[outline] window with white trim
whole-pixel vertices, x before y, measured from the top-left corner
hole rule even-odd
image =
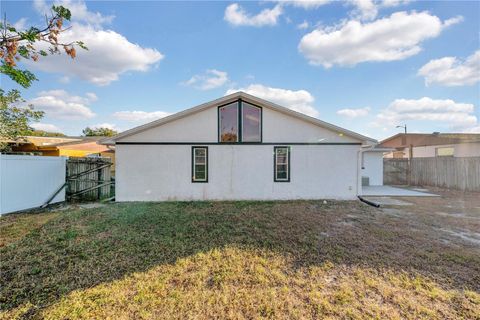
[[[208,182],[208,147],[201,146],[203,147],[192,147],[192,182]]]
[[[286,146],[274,146],[274,182],[290,182],[290,147]]]

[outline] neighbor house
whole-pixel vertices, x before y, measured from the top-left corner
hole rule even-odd
[[[10,143],[12,148],[12,153],[19,154],[28,154],[44,156],[59,156],[76,157],[99,156],[107,156],[112,157],[114,155],[108,146],[97,144],[97,141],[105,137],[51,137],[25,136]]]
[[[385,158],[408,158],[439,157],[480,157],[480,134],[454,133],[440,133],[436,132],[431,134],[407,133],[409,134],[400,133],[384,140],[379,145],[395,149],[385,154]]]
[[[100,142],[109,145],[115,145],[116,155],[116,201],[208,200],[279,199],[355,199],[361,192],[361,175],[362,144],[376,144],[375,140],[242,92],[238,92],[132,129]]]

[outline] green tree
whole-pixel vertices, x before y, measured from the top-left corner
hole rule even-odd
[[[76,47],[88,50],[82,41],[75,41],[68,43],[62,43],[59,39],[59,35],[69,28],[64,28],[64,21],[70,21],[71,17],[71,13],[66,7],[53,5],[50,18],[46,16],[46,26],[42,28],[32,27],[26,30],[18,30],[11,24],[4,19],[0,24],[0,57],[1,63],[0,68],[0,72],[8,76],[14,81],[25,88],[30,87],[33,81],[37,80],[34,74],[28,70],[21,70],[15,62],[25,59],[36,61],[42,56],[46,56],[50,54],[57,54],[61,53],[61,49],[73,59],[76,57]],[[48,47],[44,50],[37,47],[34,43],[45,43]]]
[[[83,130],[83,135],[86,136],[107,136],[109,137],[118,134],[118,132],[112,129],[103,127],[99,128],[92,128],[88,127]]]
[[[19,137],[31,134],[34,129],[29,126],[30,121],[39,121],[43,116],[44,112],[34,110],[32,105],[25,105],[25,100],[21,98],[19,90],[12,90],[5,94],[4,95],[4,90],[0,89],[0,151],[4,152],[6,151],[10,151],[10,145],[6,142],[11,141],[17,141]]]

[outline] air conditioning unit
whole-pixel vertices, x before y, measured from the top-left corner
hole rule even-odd
[[[367,186],[371,185],[369,183],[369,177],[367,176],[362,176],[362,186]]]

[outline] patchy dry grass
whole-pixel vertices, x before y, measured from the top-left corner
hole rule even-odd
[[[393,216],[358,202],[294,201],[290,202],[237,202],[147,203],[114,204],[101,208],[71,211],[60,214],[24,236],[9,240],[7,245],[0,249],[0,318],[93,319],[244,318],[399,318],[474,319],[480,314],[480,248],[460,242],[441,241],[435,228],[429,225],[430,217],[420,214]]]
[[[0,219],[0,248],[13,242],[17,241],[29,233],[36,229],[40,227],[51,219],[57,216],[58,214],[54,212],[49,213],[39,214],[13,214],[5,216]]]

